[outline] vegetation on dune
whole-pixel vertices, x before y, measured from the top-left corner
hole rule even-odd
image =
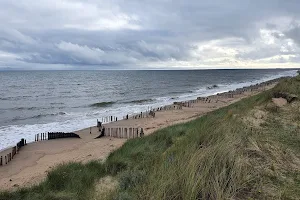
[[[49,172],[47,177],[45,181],[38,185],[28,188],[23,188],[18,190],[14,192],[4,192],[0,193],[0,200],[11,200],[9,199],[18,200],[72,200],[76,199],[81,200],[85,200],[91,198],[94,190],[94,185],[95,181],[105,175],[105,169],[101,163],[96,161],[92,161],[86,164],[74,163],[62,164],[58,166],[53,170]]]
[[[300,195],[300,102],[295,101],[280,108],[271,101],[275,92],[283,92],[300,96],[300,76],[284,79],[273,89],[212,112],[202,117],[187,123],[176,125],[160,130],[153,134],[143,138],[129,140],[122,147],[110,154],[105,163],[93,162],[86,164],[72,163],[59,166],[50,172],[45,182],[31,188],[23,189],[10,193],[5,192],[0,194],[0,199],[299,199]],[[98,182],[106,177],[114,177],[118,182],[104,194],[96,190]]]

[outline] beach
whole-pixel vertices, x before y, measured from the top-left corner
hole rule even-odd
[[[48,140],[30,143],[22,148],[12,161],[8,165],[0,166],[0,188],[3,190],[15,189],[21,187],[33,185],[43,181],[47,174],[47,172],[59,164],[73,161],[76,162],[86,162],[92,160],[103,160],[113,151],[121,146],[126,142],[125,138],[102,137],[98,139],[93,139],[99,135],[98,127],[93,127],[74,132],[82,138]],[[209,101],[203,100],[206,98],[200,98],[188,107],[182,107],[182,109],[157,111],[154,118],[150,117],[146,118],[122,120],[104,125],[105,128],[116,127],[142,127],[146,136],[159,129],[172,125],[189,121],[201,116],[209,112],[236,102],[243,98],[257,94],[262,91],[270,89],[275,85],[276,81],[271,81],[267,85],[263,84],[257,85],[253,89],[247,88],[241,89],[231,93],[225,93],[217,95],[212,95],[208,97]],[[96,126],[96,118],[95,123]]]

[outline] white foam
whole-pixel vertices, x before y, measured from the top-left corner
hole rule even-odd
[[[58,117],[56,122],[52,122],[43,124],[23,125],[16,125],[4,126],[0,127],[0,150],[16,144],[21,138],[25,138],[29,142],[34,142],[35,134],[45,132],[57,132],[55,131],[69,132],[82,129],[88,127],[96,125],[96,119],[102,119],[102,117],[111,116],[115,116],[121,119],[127,114],[139,113],[143,111],[147,110],[152,107],[153,108],[171,104],[175,101],[183,101],[193,99],[200,96],[206,96],[211,95],[222,92],[225,92],[236,89],[270,80],[284,76],[295,76],[298,71],[294,70],[292,71],[286,71],[276,75],[272,76],[266,76],[261,79],[253,81],[241,83],[235,83],[227,85],[221,84],[216,88],[209,90],[206,89],[207,86],[203,86],[194,93],[189,93],[183,94],[179,96],[175,99],[169,96],[161,97],[157,98],[154,102],[149,102],[145,104],[131,105],[126,104],[122,105],[114,105],[113,107],[102,110],[96,110],[84,113],[67,113]]]

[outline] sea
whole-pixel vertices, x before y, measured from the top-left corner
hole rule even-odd
[[[175,101],[181,101],[195,99],[196,97],[205,96],[228,91],[284,76],[296,76],[297,70],[277,69],[265,69],[263,70],[176,70],[122,71],[10,71],[0,72],[0,150],[16,144],[21,138],[25,138],[29,142],[34,141],[34,135],[38,133],[59,131],[66,132],[78,130],[96,125],[97,119],[101,119],[108,116],[115,116],[122,120],[124,115],[138,113],[147,109],[161,106],[171,104]],[[214,85],[218,86],[212,89],[208,88]]]

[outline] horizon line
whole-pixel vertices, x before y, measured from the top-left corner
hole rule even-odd
[[[184,68],[170,69],[163,69],[165,68],[157,69],[150,68],[148,69],[1,69],[0,67],[0,72],[19,71],[183,71],[210,70],[265,70],[272,69],[277,70],[275,69],[290,70],[299,70],[300,68],[280,68],[276,67],[278,68],[208,68],[202,69],[196,68],[198,69],[193,68],[189,68],[183,69]]]

